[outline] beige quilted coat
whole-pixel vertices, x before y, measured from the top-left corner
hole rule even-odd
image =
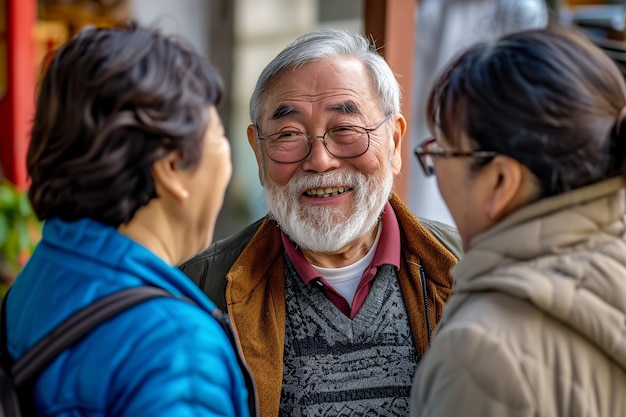
[[[452,271],[456,281],[455,291],[447,304],[432,345],[417,372],[412,394],[412,416],[445,417],[531,416],[598,417],[626,416],[626,257],[624,181],[620,178],[615,178],[530,205],[519,210],[488,231],[473,239],[464,258]]]

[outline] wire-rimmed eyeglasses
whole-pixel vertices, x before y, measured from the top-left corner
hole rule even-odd
[[[327,130],[322,136],[310,136],[300,131],[294,130],[285,130],[266,136],[260,136],[258,126],[256,126],[258,139],[264,141],[267,155],[272,161],[280,163],[295,163],[306,159],[311,152],[313,139],[320,138],[326,149],[331,155],[337,158],[353,158],[361,156],[370,148],[370,132],[376,130],[392,117],[390,113],[379,123],[372,127],[366,127],[351,125],[339,125]]]
[[[441,148],[436,141],[436,138],[430,137],[425,140],[414,149],[414,153],[418,160],[424,173],[427,177],[435,175],[434,162],[434,157],[441,157],[448,158],[457,157],[494,158],[498,153],[494,151],[485,151],[481,150],[475,151],[447,151]]]

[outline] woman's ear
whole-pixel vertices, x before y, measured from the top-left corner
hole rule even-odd
[[[189,197],[189,192],[186,186],[185,178],[187,171],[180,168],[180,163],[182,156],[178,150],[170,153],[164,157],[156,161],[153,165],[151,171],[154,180],[155,190],[158,196],[162,197],[166,195],[170,195],[176,199],[183,201]]]
[[[492,220],[499,220],[517,208],[529,202],[532,198],[530,190],[535,186],[525,183],[531,180],[525,172],[528,169],[522,164],[514,159],[504,155],[496,155],[488,166],[492,180],[490,184],[491,189],[484,207],[488,218]]]

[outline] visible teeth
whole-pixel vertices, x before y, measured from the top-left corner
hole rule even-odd
[[[351,189],[347,187],[325,187],[327,188],[322,188],[305,191],[308,196],[327,197],[336,196],[347,191]]]

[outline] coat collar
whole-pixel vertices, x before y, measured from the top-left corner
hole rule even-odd
[[[603,228],[615,235],[623,232],[621,220],[626,210],[625,206],[626,198],[624,190],[624,180],[617,177],[552,197],[543,199],[517,210],[490,229],[471,240],[469,248],[462,261],[453,270],[453,275],[467,277],[483,274],[498,266],[503,266],[509,263],[534,259],[539,256],[558,253],[564,249],[579,245],[594,244],[588,241],[590,235],[597,235]]]

